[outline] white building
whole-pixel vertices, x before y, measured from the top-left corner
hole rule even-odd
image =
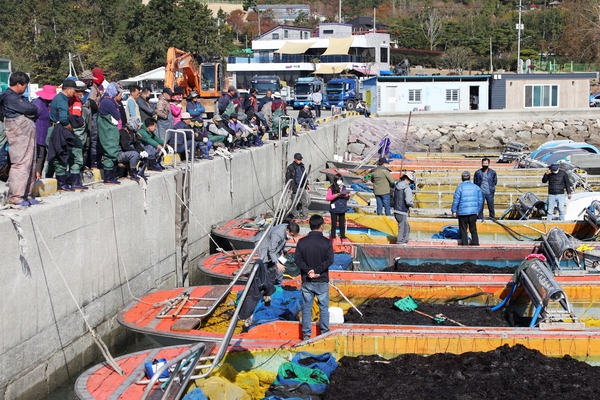
[[[476,75],[472,76],[378,76],[363,81],[364,97],[372,112],[387,113],[418,111],[485,110],[489,110],[489,75]]]
[[[362,75],[378,75],[381,70],[390,70],[390,37],[388,33],[353,32],[350,24],[324,23],[319,25],[314,37],[310,29],[290,26],[278,26],[252,41],[253,54],[248,57],[228,57],[227,70],[232,73],[238,87],[248,87],[251,78],[255,75],[277,75],[290,86],[300,77],[304,77],[314,73],[323,75],[326,82],[333,74],[337,74],[345,70],[353,70]]]

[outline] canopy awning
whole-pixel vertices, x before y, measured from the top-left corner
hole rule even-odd
[[[304,54],[310,47],[316,43],[316,41],[310,41],[304,40],[302,41],[286,41],[280,49],[275,52],[283,54]]]
[[[118,81],[122,84],[134,84],[139,82],[148,81],[163,81],[165,77],[165,67],[160,67],[153,70],[149,71],[137,76],[125,79]]]
[[[348,67],[348,63],[318,63],[317,65],[317,69],[312,73],[316,74],[336,74],[340,73]]]
[[[329,44],[326,50],[322,55],[326,56],[327,55],[347,55],[355,37],[350,37],[348,38],[333,38],[329,39]]]

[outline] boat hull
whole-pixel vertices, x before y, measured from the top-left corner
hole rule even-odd
[[[510,277],[506,275],[496,278],[485,275],[464,277],[464,275],[451,283],[447,281],[427,282],[426,278],[422,281],[416,279],[410,283],[406,281],[399,281],[393,278],[381,282],[365,281],[356,278],[351,281],[334,281],[340,291],[357,306],[369,299],[385,297],[390,298],[397,298],[409,296],[429,302],[445,302],[449,299],[463,299],[464,305],[491,306],[500,302],[508,293],[507,283]],[[182,288],[151,293],[130,304],[118,314],[118,321],[128,329],[148,335],[162,345],[177,343],[205,342],[218,343],[223,337],[225,328],[216,328],[216,323],[223,320],[223,309],[219,309],[202,321],[202,325],[185,331],[172,329],[177,322],[176,318],[156,318],[163,307],[162,302],[176,297],[186,291],[194,298],[201,298],[213,288],[209,286]],[[268,343],[270,347],[288,346],[300,343],[302,335],[300,322],[292,321],[273,321],[253,327],[246,332],[241,332],[241,321],[232,339],[232,343],[249,346]],[[595,300],[600,294],[600,275],[585,277],[565,277],[570,279],[561,284],[572,305],[575,315],[586,318],[589,324],[594,325],[600,317],[600,307],[595,306]],[[353,323],[331,324],[330,330],[349,332],[375,330],[387,331],[392,335],[414,331],[428,332],[427,328],[395,325],[374,325]],[[351,307],[344,298],[332,287],[330,291],[330,306],[336,306],[346,310]],[[529,301],[519,288],[513,297],[515,304],[520,304],[525,315],[530,315]],[[313,323],[313,336],[319,335],[318,324]],[[243,290],[243,286],[233,286],[233,293]],[[465,332],[478,332],[476,328],[468,328]],[[299,286],[299,281],[292,281],[287,284]],[[449,332],[454,330],[444,327],[444,331]],[[488,328],[479,328],[479,331],[488,331]],[[184,307],[181,315],[188,313]],[[455,331],[450,336],[461,333]],[[501,328],[489,328],[493,331]],[[360,340],[359,334],[355,339]]]

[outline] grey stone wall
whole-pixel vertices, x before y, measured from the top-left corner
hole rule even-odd
[[[424,119],[413,121],[407,131],[405,120],[376,118],[355,120],[350,127],[349,143],[346,150],[356,155],[365,154],[387,134],[392,138],[391,152],[402,153],[406,145],[406,152],[422,151],[443,152],[470,150],[500,150],[509,140],[527,144],[533,149],[546,141],[568,139],[600,146],[600,120],[593,118],[558,117],[533,120],[522,119],[508,120],[499,120],[491,117],[486,121],[481,120],[470,122],[465,117],[465,122],[431,122]]]
[[[43,204],[23,210],[5,210],[0,213],[1,253],[0,296],[0,399],[39,399],[77,374],[99,355],[78,310],[78,305],[91,325],[111,348],[122,342],[125,332],[115,321],[116,313],[136,297],[153,290],[174,286],[177,242],[174,220],[177,199],[175,193],[175,171],[166,171],[150,177],[146,193],[138,183],[126,180],[118,187],[99,184],[85,192],[57,194],[44,198]],[[208,251],[208,236],[212,225],[233,218],[265,211],[277,200],[284,183],[284,168],[293,158],[294,152],[302,152],[306,164],[312,164],[314,178],[332,155],[343,151],[346,143],[349,120],[343,119],[325,125],[313,132],[302,133],[288,142],[271,143],[253,150],[236,152],[232,161],[219,158],[195,163],[189,232],[191,260]],[[17,228],[8,216],[17,220]]]

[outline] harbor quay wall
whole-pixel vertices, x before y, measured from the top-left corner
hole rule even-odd
[[[548,109],[524,110],[463,111],[457,112],[412,112],[408,135],[406,125],[409,114],[382,114],[376,119],[361,120],[353,124],[350,131],[348,151],[356,155],[366,154],[386,134],[392,133],[392,152],[402,153],[405,147],[407,151],[458,152],[469,151],[499,150],[510,141],[527,144],[531,150],[548,141],[569,139],[578,142],[584,142],[600,147],[600,109],[596,108],[570,110]]]
[[[0,212],[0,269],[0,399],[39,399],[74,377],[101,355],[87,329],[86,321],[112,350],[120,347],[129,335],[116,321],[117,312],[138,297],[153,290],[176,286],[176,264],[178,249],[176,170],[169,170],[150,175],[146,188],[132,181],[124,180],[120,186],[95,184],[86,192],[55,194],[44,198],[42,205],[22,210],[4,210]],[[188,236],[191,273],[197,269],[194,260],[206,254],[209,248],[209,235],[212,225],[241,216],[251,216],[267,211],[276,205],[285,182],[284,171],[296,152],[302,153],[305,165],[312,164],[311,178],[316,178],[328,159],[345,151],[350,123],[354,118],[340,118],[321,126],[315,131],[303,132],[287,141],[271,142],[249,151],[236,151],[231,160],[218,157],[211,161],[196,162],[193,171]]]

